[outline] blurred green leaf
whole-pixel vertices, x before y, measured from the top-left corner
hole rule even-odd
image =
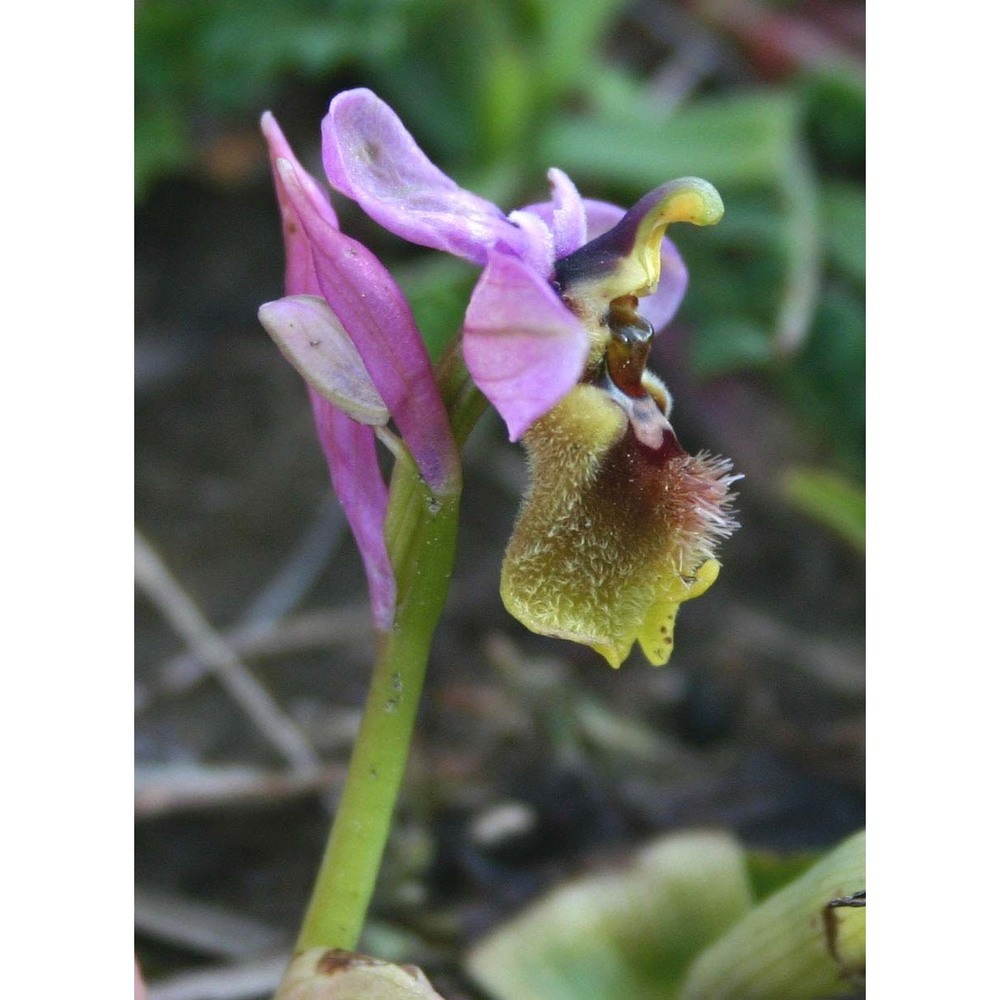
[[[410,10],[406,28],[406,46],[400,57],[374,61],[371,67],[379,82],[377,89],[389,102],[434,158],[458,162],[466,168],[495,154],[495,127],[481,116],[490,106],[489,87],[499,85],[493,77],[503,58],[502,52],[512,46],[509,4],[491,5],[478,0],[458,4],[451,0],[426,0]],[[503,132],[508,123],[498,125]]]
[[[548,118],[560,98],[597,63],[599,37],[616,15],[622,0],[505,0],[426,0],[409,18],[404,58],[376,60],[375,68],[387,97],[415,133],[430,141],[431,151],[463,165],[483,167],[502,160],[516,160],[523,168],[526,151],[532,148],[538,124]]]
[[[827,173],[855,179],[859,182],[863,180],[866,148],[864,77],[848,66],[828,66],[812,72],[805,80],[802,89],[805,106],[806,132],[818,158]]]
[[[825,247],[831,265],[857,284],[860,288],[864,288],[866,271],[865,250],[865,226],[866,206],[864,193],[859,186],[843,182],[829,182],[822,188],[821,201]]]
[[[754,850],[748,850],[746,857],[754,898],[758,900],[765,899],[803,874],[821,858],[821,852],[809,851],[786,855]]]
[[[721,833],[687,833],[667,836],[639,854],[629,868],[581,879],[557,890],[479,944],[468,957],[467,968],[474,979],[498,1000],[669,1000],[691,960],[752,907],[752,900],[741,848],[731,837]]]
[[[865,950],[865,909],[843,908],[831,918],[827,903],[865,889],[865,834],[856,834],[820,859],[801,876],[756,907],[695,961],[679,995],[679,1000],[809,1000],[842,997],[848,987],[850,973],[863,973]],[[831,925],[836,936],[833,948],[828,937]]]
[[[166,105],[150,109],[148,113],[136,118],[134,148],[135,201],[142,201],[146,194],[150,183],[160,174],[183,168],[189,161],[193,151],[188,134],[187,124],[175,108]]]
[[[865,450],[865,318],[864,303],[852,292],[840,285],[831,283],[824,289],[807,342],[796,360],[778,373],[778,383],[825,447],[830,448],[841,460],[847,472],[856,479],[863,478]]]
[[[767,367],[773,359],[773,346],[770,332],[747,318],[718,319],[707,324],[699,330],[698,336],[693,339],[690,360],[696,375],[704,379],[714,378],[740,370]]]
[[[547,102],[554,102],[573,85],[580,82],[598,62],[602,36],[607,34],[612,23],[624,6],[624,0],[532,0],[524,6],[531,8],[537,25],[536,32],[537,44],[534,62],[538,81],[544,87]]]
[[[484,159],[490,156],[500,159],[509,158],[511,150],[522,143],[527,122],[533,119],[532,71],[524,53],[514,46],[497,46],[484,61],[482,91],[477,111],[477,117],[483,136]]]
[[[135,49],[136,193],[140,198],[158,176],[190,164],[197,147],[195,130],[230,118],[248,117],[255,121],[285,75],[297,74],[305,78],[328,75],[349,61],[387,59],[404,41],[402,14],[413,5],[413,0],[372,0],[368,4],[350,0],[259,0],[251,5],[235,0],[141,0],[135,6]]]
[[[813,168],[801,142],[795,140],[778,183],[786,224],[783,235],[782,252],[786,261],[785,276],[775,319],[774,349],[781,355],[798,353],[809,331],[816,308],[821,281],[820,226],[817,181]]]
[[[795,469],[786,474],[783,484],[784,492],[792,504],[802,513],[813,518],[850,544],[862,554],[865,550],[865,495],[862,489],[835,473],[823,470]]]
[[[771,91],[708,99],[688,105],[661,122],[637,111],[634,118],[576,117],[556,118],[543,135],[536,155],[544,165],[558,164],[574,177],[606,182],[619,189],[625,186],[643,192],[673,177],[695,175],[711,180],[727,199],[726,186],[774,185],[784,171],[796,133],[798,108],[795,98],[787,92]]]
[[[470,975],[495,1000],[744,1000],[816,1000],[843,994],[843,974],[864,965],[864,912],[842,909],[833,918],[839,964],[828,947],[828,902],[864,889],[864,833],[857,834],[818,859],[800,854],[785,858],[755,853],[748,855],[725,833],[692,832],[668,835],[638,854],[630,867],[576,880],[558,889],[476,945],[465,962]],[[753,896],[768,897],[754,907]]]

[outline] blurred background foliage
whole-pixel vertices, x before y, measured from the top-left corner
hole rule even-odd
[[[828,456],[828,470],[860,484],[864,458],[864,100],[862,68],[855,44],[859,11],[853,4],[714,2],[625,4],[620,0],[289,0],[144,0],[136,5],[136,198],[142,203],[160,178],[203,169],[229,179],[258,163],[262,148],[247,136],[263,106],[281,106],[282,95],[301,85],[325,95],[355,83],[373,87],[393,105],[436,162],[462,183],[509,207],[544,197],[543,174],[551,164],[564,168],[585,193],[626,204],[669,177],[694,173],[714,181],[727,203],[726,221],[711,232],[673,231],[694,277],[682,317],[695,330],[689,360],[698,375],[717,377],[736,371],[758,371],[783,396]],[[423,258],[400,271],[426,337],[435,354],[456,328],[472,273],[459,262]],[[842,494],[816,479],[808,510],[822,518],[826,503],[842,516]]]

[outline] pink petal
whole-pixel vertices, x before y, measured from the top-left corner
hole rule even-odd
[[[537,214],[522,210],[514,210],[507,216],[524,234],[526,243],[524,251],[519,257],[538,274],[547,277],[551,276],[554,262],[556,258],[552,230]]]
[[[286,267],[285,282],[287,294],[318,294],[310,247],[297,213],[290,204],[287,192],[279,176],[277,165],[279,158],[289,163],[305,195],[310,211],[322,218],[335,228],[339,226],[334,210],[327,197],[297,159],[273,115],[266,111],[261,117],[261,128],[266,140],[281,215],[286,254]]]
[[[578,249],[587,240],[587,221],[584,203],[571,179],[562,171],[556,168],[551,168],[547,175],[552,188],[552,225],[555,247],[555,258],[562,257]]]
[[[521,255],[525,248],[525,238],[492,203],[459,187],[428,159],[391,108],[368,89],[356,89],[336,95],[322,124],[324,166],[331,186],[358,203],[364,211],[388,230],[413,243],[441,250],[483,265],[488,250],[497,246]]]
[[[444,404],[440,396],[429,357],[405,297],[387,270],[365,246],[345,235],[316,213],[309,210],[308,194],[287,162],[279,159],[277,168],[293,209],[297,212],[311,246],[319,290],[356,346],[373,383],[395,421],[406,444],[432,491],[447,490],[458,475],[459,459]]]
[[[384,527],[388,503],[388,490],[379,468],[373,433],[370,427],[357,423],[320,396],[312,387],[307,387],[320,442],[326,458],[334,490],[344,510],[362,557],[368,585],[375,627],[385,632],[392,626],[396,597],[396,585],[384,538]]]
[[[463,338],[464,357],[472,379],[505,420],[512,441],[518,439],[529,426],[562,399],[580,380],[590,344],[583,325],[565,306],[547,282],[524,262],[505,254],[491,253],[474,291],[466,314]]]
[[[390,414],[374,386],[354,345],[326,301],[321,296],[297,295],[266,303],[258,309],[258,318],[286,358],[316,392],[359,423],[375,426],[384,426],[389,423]]]
[[[326,458],[334,491],[344,510],[361,555],[368,583],[375,626],[383,631],[391,627],[396,599],[396,585],[383,534],[388,492],[378,464],[373,429],[357,423],[309,388],[309,393],[318,436]],[[336,229],[337,221],[333,210],[310,175],[302,168],[273,117],[268,113],[262,117],[262,129],[268,144],[281,215],[286,249],[286,293],[291,294],[322,294],[312,246],[307,235],[302,214],[313,216],[323,225]],[[288,176],[292,177],[297,197],[294,204],[288,186]]]

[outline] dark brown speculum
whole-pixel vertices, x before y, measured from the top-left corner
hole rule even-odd
[[[634,296],[625,296],[611,302],[608,315],[608,325],[611,335],[606,354],[607,373],[612,382],[625,394],[636,399],[647,395],[647,390],[642,383],[653,335],[653,329],[650,323],[637,313],[638,299]]]

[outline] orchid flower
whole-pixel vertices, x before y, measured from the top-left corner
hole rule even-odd
[[[722,217],[722,201],[710,183],[684,177],[651,191],[629,211],[582,198],[562,171],[550,170],[551,200],[505,214],[497,206],[460,187],[430,162],[392,110],[371,91],[359,89],[335,96],[322,123],[323,163],[330,183],[389,231],[412,242],[458,256],[484,267],[466,312],[462,335],[463,354],[470,376],[506,422],[511,440],[524,439],[532,480],[504,559],[500,590],[507,609],[532,631],[589,644],[617,668],[637,640],[650,662],[663,665],[670,655],[678,605],[704,592],[719,574],[714,547],[734,530],[729,487],[735,479],[729,461],[683,451],[669,422],[671,398],[661,381],[645,369],[652,333],[672,319],[687,287],[687,272],[674,245],[663,234],[671,222],[712,225]],[[644,317],[637,312],[639,297],[645,297]]]
[[[736,527],[729,510],[730,463],[683,451],[669,422],[671,399],[663,383],[645,369],[653,332],[673,317],[687,285],[686,269],[664,230],[675,221],[712,225],[722,216],[722,203],[712,185],[692,177],[653,190],[628,211],[581,197],[563,172],[550,170],[551,199],[508,214],[458,185],[431,164],[390,108],[367,89],[337,95],[322,123],[323,161],[329,182],[387,229],[413,242],[459,256],[483,267],[461,329],[462,356],[472,381],[527,448],[531,481],[503,561],[500,590],[506,606],[528,629],[590,645],[618,668],[637,640],[651,662],[662,665],[669,658],[678,606],[706,590],[718,575],[715,545]],[[279,202],[286,250],[286,297],[260,308],[261,322],[305,380],[331,479],[362,554],[379,639],[369,692],[333,826],[296,947],[354,949],[373,889],[403,773],[435,627],[444,606],[455,548],[461,484],[458,444],[482,398],[449,368],[437,377],[403,293],[373,253],[341,231],[328,198],[299,163],[272,115],[262,120]],[[376,454],[377,437],[397,458],[389,487],[382,477]]]

